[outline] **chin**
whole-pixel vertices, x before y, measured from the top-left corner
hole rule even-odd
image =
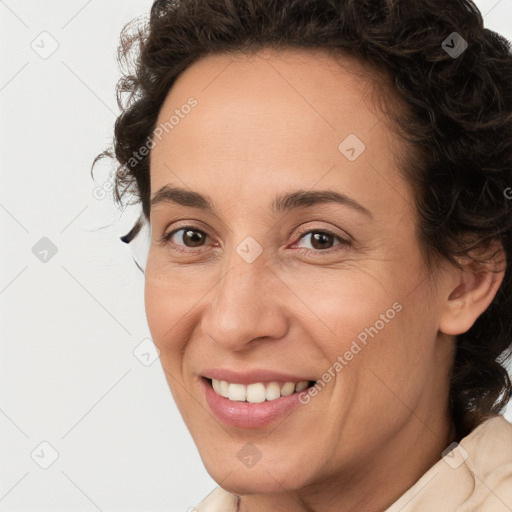
[[[251,467],[243,465],[235,453],[232,458],[227,456],[224,451],[224,456],[218,459],[203,457],[203,462],[208,473],[222,488],[231,493],[237,495],[264,494],[280,493],[284,490],[292,490],[304,487],[308,484],[309,476],[298,470],[298,466],[287,457],[283,457],[284,464],[279,464],[274,461],[261,459]]]
[[[283,482],[280,474],[269,474],[266,470],[262,470],[257,473],[253,473],[248,471],[243,474],[240,472],[234,472],[227,478],[225,474],[218,479],[213,478],[220,486],[230,493],[241,496],[256,494],[273,494],[282,493],[284,489],[288,491],[302,487],[296,480],[293,485],[286,481]],[[288,478],[290,481],[290,474]]]

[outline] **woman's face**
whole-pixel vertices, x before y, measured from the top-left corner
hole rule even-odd
[[[156,143],[151,152],[151,197],[159,196],[151,208],[152,243],[147,261],[145,296],[147,319],[170,389],[209,473],[222,487],[237,493],[267,493],[304,488],[334,476],[347,479],[398,472],[443,435],[447,417],[447,399],[451,346],[438,330],[442,302],[422,261],[415,233],[416,218],[411,191],[397,172],[392,135],[368,99],[369,83],[341,68],[328,57],[306,51],[276,53],[269,52],[237,57],[222,55],[206,57],[185,71],[172,88],[159,115]],[[257,401],[286,387],[285,382],[318,381],[317,390],[257,403],[242,402],[246,388],[219,384],[234,400],[219,396],[205,378],[214,376],[229,383],[275,384],[250,386],[250,400]],[[211,211],[200,200],[190,201],[190,193],[204,195],[211,203]],[[185,192],[165,195],[161,190],[165,186]],[[173,231],[166,245],[158,241]],[[279,203],[278,198],[303,192]]]

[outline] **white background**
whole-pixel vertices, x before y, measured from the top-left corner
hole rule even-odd
[[[120,73],[115,59],[120,29],[132,18],[149,13],[151,0],[0,0],[1,67],[0,72],[1,166],[0,223],[2,230],[2,258],[0,268],[0,334],[1,352],[0,383],[0,511],[185,511],[199,502],[216,484],[205,471],[196,449],[174,403],[158,360],[146,368],[132,353],[139,343],[149,336],[143,301],[143,274],[135,267],[127,246],[117,238],[129,230],[140,209],[136,205],[121,214],[107,192],[102,200],[97,188],[107,182],[111,163],[99,165],[93,182],[89,172],[92,159],[110,143],[116,114],[115,85]],[[477,1],[488,26],[512,40],[512,0]],[[37,259],[31,249],[44,236],[57,247],[57,252],[46,264]],[[51,462],[51,449],[39,444],[46,440],[59,453],[56,461],[46,470],[37,465]],[[42,52],[50,50],[53,39],[59,47],[49,58],[42,59],[30,45]]]

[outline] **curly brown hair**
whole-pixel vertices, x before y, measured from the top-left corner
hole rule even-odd
[[[127,67],[117,86],[117,99],[121,112],[115,124],[113,146],[99,155],[93,163],[106,156],[117,159],[114,181],[114,199],[121,204],[126,193],[142,203],[142,215],[149,221],[150,185],[149,154],[134,161],[133,156],[152,135],[161,106],[178,76],[201,57],[215,53],[255,52],[266,47],[316,49],[328,52],[341,51],[389,78],[393,94],[405,108],[386,112],[397,133],[413,148],[400,170],[413,188],[418,220],[418,239],[429,269],[443,257],[461,269],[460,257],[465,256],[477,261],[476,250],[490,247],[491,241],[501,241],[506,257],[504,279],[492,303],[468,331],[457,336],[450,386],[451,410],[459,439],[465,436],[486,418],[502,411],[512,395],[512,386],[505,364],[512,347],[512,271],[512,192],[512,147],[512,57],[509,40],[484,27],[481,13],[471,0],[307,0],[155,0],[149,18],[132,20],[122,31],[118,60]],[[141,227],[140,220],[124,242],[134,236]]]

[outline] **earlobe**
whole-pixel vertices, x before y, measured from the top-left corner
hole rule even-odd
[[[505,271],[505,254],[501,243],[496,242],[486,251],[490,259],[486,261],[485,256],[478,262],[468,260],[463,270],[454,269],[452,276],[457,277],[450,279],[451,283],[447,290],[447,297],[443,305],[439,328],[441,332],[450,335],[457,335],[468,331],[480,315],[486,310],[493,300],[503,280]]]

